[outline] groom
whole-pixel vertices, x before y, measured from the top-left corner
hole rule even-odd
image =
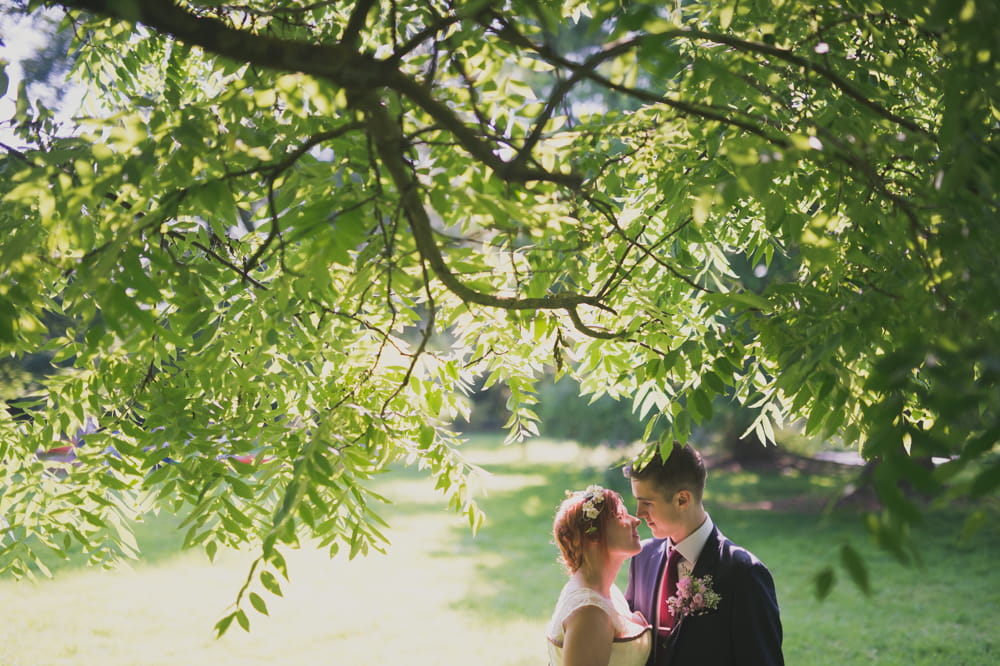
[[[637,502],[636,516],[645,520],[655,538],[644,541],[642,551],[631,559],[626,597],[632,610],[640,610],[653,626],[656,635],[648,666],[762,666],[783,665],[782,630],[774,585],[770,572],[755,556],[723,536],[701,504],[707,474],[702,457],[693,447],[676,443],[666,461],[658,453],[641,467],[635,462],[624,469]],[[698,612],[673,611],[666,598],[681,599],[694,581],[711,575],[711,588],[718,597],[688,595]],[[675,572],[671,577],[669,563],[677,562]],[[677,598],[675,585],[679,579],[681,596]]]

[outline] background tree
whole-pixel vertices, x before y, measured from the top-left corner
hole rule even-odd
[[[888,510],[871,523],[882,544],[906,560],[905,530],[921,511],[899,488],[901,478],[937,497],[994,493],[999,482],[997,239],[998,12],[996,3],[883,0],[688,3],[513,0],[506,2],[295,1],[239,3],[55,0],[36,5],[67,8],[78,77],[102,109],[69,135],[54,133],[45,113],[24,96],[19,99],[20,142],[0,161],[0,344],[5,355],[47,349],[73,366],[38,391],[30,423],[0,416],[2,568],[25,574],[42,545],[61,552],[78,542],[101,563],[131,552],[128,517],[155,508],[184,513],[188,545],[259,544],[261,555],[220,631],[265,605],[257,589],[279,590],[283,546],[306,534],[352,556],[385,543],[367,479],[399,461],[425,468],[452,506],[480,524],[452,423],[467,413],[470,386],[504,383],[510,393],[512,439],[536,432],[535,383],[545,365],[576,378],[586,393],[629,396],[666,447],[712,416],[713,396],[730,395],[756,411],[752,431],[770,440],[776,424],[803,417],[808,433],[838,438],[881,463],[874,481]],[[34,454],[92,417],[101,425],[58,476]],[[733,263],[768,264],[781,255],[795,258],[798,271],[756,293],[741,283]],[[630,99],[634,111],[607,111],[594,90]],[[51,337],[42,322],[50,312],[74,323]],[[932,472],[910,456],[949,458]]]

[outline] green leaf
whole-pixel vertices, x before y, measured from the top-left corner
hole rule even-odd
[[[15,332],[15,324],[18,318],[18,314],[12,302],[0,292],[0,342],[7,343],[12,343],[16,341]]]
[[[738,372],[738,370],[729,359],[724,356],[720,356],[712,361],[712,366],[716,374],[728,385],[733,385],[733,375]]]
[[[362,208],[357,208],[340,213],[333,221],[333,229],[332,242],[328,256],[331,261],[343,265],[350,265],[350,252],[354,250],[363,242],[367,232],[367,226],[370,221],[366,210]]]
[[[269,615],[264,599],[260,595],[255,592],[250,592],[249,597],[252,606],[260,613],[264,615]]]
[[[702,377],[702,382],[707,385],[712,392],[720,395],[725,394],[726,390],[725,384],[719,376],[713,372],[707,372]]]
[[[962,457],[968,459],[974,459],[981,456],[991,449],[1000,439],[1000,427],[992,427],[980,435],[972,438],[967,442],[962,452]]]
[[[250,500],[254,500],[256,497],[256,493],[243,481],[235,477],[227,476],[226,481],[237,496]]]
[[[216,637],[221,638],[226,632],[233,621],[237,617],[235,612],[224,617],[216,623],[215,627]]]
[[[871,596],[871,590],[867,568],[862,559],[855,549],[848,544],[844,544],[841,548],[840,555],[842,564],[847,571],[855,585],[866,595]]]
[[[711,419],[713,411],[711,400],[708,396],[707,392],[701,389],[694,389],[689,393],[692,415],[697,423],[702,423]]]
[[[743,309],[758,310],[762,312],[769,312],[771,309],[771,304],[765,297],[750,291],[734,291],[723,293],[713,293],[706,297],[706,300],[715,303],[721,307],[731,307],[737,309]]]
[[[263,586],[271,593],[279,597],[283,596],[280,585],[276,577],[271,573],[267,571],[263,571],[261,574],[260,579]]]
[[[435,434],[435,430],[433,427],[426,425],[421,425],[419,433],[418,443],[418,447],[422,449],[428,449],[434,441]]]
[[[99,528],[106,528],[107,526],[106,522],[100,517],[93,513],[79,508],[79,513],[84,519],[88,523]]]
[[[832,590],[835,580],[835,574],[832,567],[826,567],[814,576],[814,592],[817,599],[822,600],[826,598]]]
[[[283,556],[276,550],[271,550],[267,557],[268,562],[270,562],[286,580],[289,580],[289,574],[287,564]]]
[[[981,497],[987,495],[1000,487],[1000,464],[995,463],[987,466],[984,470],[976,476],[972,484],[970,494],[974,497]]]
[[[826,405],[817,401],[812,407],[805,428],[805,434],[810,437],[814,436],[818,434],[825,418],[829,415],[829,411]]]
[[[719,25],[722,30],[726,30],[730,27],[733,17],[735,9],[735,3],[728,3],[720,7],[719,20]]]

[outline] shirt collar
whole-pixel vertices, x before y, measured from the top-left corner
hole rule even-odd
[[[694,565],[714,527],[711,517],[706,514],[706,517],[702,524],[693,532],[674,546],[687,561]]]

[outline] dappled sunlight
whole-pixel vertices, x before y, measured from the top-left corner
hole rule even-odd
[[[726,475],[725,479],[726,485],[738,488],[752,485],[756,485],[761,481],[761,477],[758,473],[742,472],[737,472]]]
[[[745,501],[747,489],[757,485],[760,479],[759,475],[745,472],[741,472],[726,474],[724,478],[724,483],[718,483],[716,477],[710,473],[710,478],[705,492],[704,503],[710,508],[714,502],[729,503]]]
[[[839,498],[845,486],[854,476],[855,468],[840,468],[835,465],[826,465],[822,474],[791,466],[786,466],[764,471],[750,471],[743,468],[714,473],[710,469],[708,486],[705,495],[706,507],[721,506],[742,510],[765,511],[791,511],[818,515]]]
[[[248,572],[254,553],[221,550],[214,565],[202,553],[186,552],[157,566],[110,571],[78,570],[36,585],[3,581],[0,587],[5,603],[0,615],[0,654],[18,654],[21,662],[3,658],[2,664],[46,664],[51,666],[90,664],[97,655],[104,666],[128,665],[209,664],[224,666],[263,663],[394,663],[405,650],[407,664],[460,664],[482,648],[495,655],[511,651],[510,633],[501,619],[484,624],[460,610],[463,598],[492,591],[471,588],[475,568],[503,557],[455,547],[463,520],[440,508],[393,521],[387,553],[349,559],[343,554],[331,559],[326,551],[310,546],[283,550],[292,580],[281,580],[283,597],[264,594],[270,617],[250,612],[253,630],[248,634],[235,626],[221,639],[215,640],[211,627],[226,613]],[[521,621],[521,642],[537,637],[537,626]],[[526,643],[524,659],[540,650]],[[478,636],[479,626],[492,637]],[[336,656],[351,655],[346,662]]]
[[[499,445],[494,441],[490,445],[489,440],[479,439],[472,440],[463,448],[463,452],[470,462],[484,467],[500,464],[564,464],[571,463],[585,467],[595,467],[606,468],[611,467],[629,458],[632,449],[604,446],[582,446],[573,441],[539,437],[527,440],[522,443]]]
[[[508,474],[488,474],[475,479],[471,485],[476,490],[485,492],[496,491],[513,491],[523,488],[541,485],[547,482],[544,476],[536,474],[518,474],[514,475]]]
[[[556,543],[571,549],[552,517],[568,491],[592,490],[574,499],[569,532],[587,554],[598,536],[609,554],[635,551],[631,525],[678,539],[701,518],[701,470],[623,478],[622,465],[644,448],[676,463],[689,442],[702,449],[711,470],[704,502],[719,529],[769,563],[781,605],[788,664],[977,664],[998,662],[1000,463],[1000,270],[997,123],[1000,118],[1000,0],[707,2],[606,1],[7,0],[0,3],[0,540],[0,575],[53,570],[56,581],[0,581],[0,666],[357,665],[543,664],[545,625],[565,578]],[[737,611],[714,616],[746,631],[747,595],[723,565],[715,580]],[[108,571],[82,567],[140,551],[143,560]],[[591,483],[621,493],[635,521]],[[133,536],[121,521],[152,514]],[[15,45],[38,31],[39,49]]]
[[[479,660],[492,666],[537,666],[545,661],[544,629],[565,578],[551,534],[552,515],[567,488],[578,488],[620,471],[591,466],[587,451],[553,442],[537,457],[544,462],[523,463],[509,447],[479,448],[474,453],[489,474],[480,478],[486,523],[474,536],[465,518],[452,512],[432,481],[406,473],[382,475],[372,487],[394,503],[375,507],[390,524],[385,552],[348,559],[345,551],[334,557],[307,541],[300,549],[282,548],[292,579],[280,581],[283,597],[263,594],[270,616],[248,611],[252,623],[249,635],[234,625],[223,639],[214,639],[213,625],[229,611],[257,553],[222,550],[213,564],[201,552],[168,552],[164,545],[151,561],[114,571],[71,569],[57,571],[57,579],[36,584],[0,580],[0,663],[4,666],[82,666],[127,666],[287,664],[375,664],[404,662],[412,666],[445,666]],[[840,583],[827,606],[812,599],[812,578],[819,567],[836,560],[839,544],[846,539],[863,549],[882,590],[902,586],[913,571],[902,570],[867,545],[867,538],[854,516],[807,514],[770,510],[781,498],[821,494],[838,483],[836,477],[741,472],[714,474],[706,502],[721,530],[765,560],[774,572],[786,631],[788,663],[815,663],[814,632],[822,634],[826,646],[850,664],[862,646],[878,647],[881,654],[905,650],[891,632],[884,637],[862,618],[874,608],[848,581]],[[885,620],[887,627],[932,625],[944,592],[907,589],[918,596],[912,608],[883,592],[877,602],[904,620]],[[996,568],[982,538],[973,553],[949,546],[948,556],[962,559],[965,574],[987,581]],[[987,640],[988,624],[971,616],[947,625],[957,635]],[[161,518],[146,527],[173,530],[173,523]],[[562,461],[554,453],[560,450],[576,457]],[[624,569],[617,579],[621,587],[627,582]],[[934,533],[945,534],[945,526],[935,525]]]
[[[540,497],[536,495],[532,495],[526,499],[521,503],[521,512],[526,516],[536,517],[543,514],[548,515],[551,513],[551,508],[543,504]]]
[[[832,489],[837,488],[843,485],[843,481],[841,479],[830,477],[821,477],[815,476],[808,479],[811,485],[817,488]]]
[[[490,442],[479,440],[471,440],[462,450],[464,455],[473,463],[482,466],[517,463],[543,463],[574,459],[582,447],[574,442],[544,439],[540,438],[529,440],[523,443],[497,444],[495,438]]]
[[[440,503],[443,496],[439,491],[435,491],[433,482],[426,478],[419,479],[394,479],[380,482],[378,486],[379,492],[393,503],[403,502],[420,504],[435,503]]]

